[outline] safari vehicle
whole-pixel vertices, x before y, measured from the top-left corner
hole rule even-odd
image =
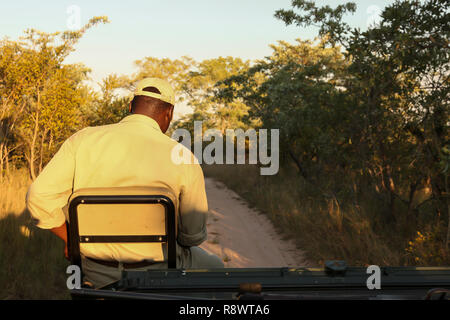
[[[384,300],[388,299],[411,300],[423,299],[432,300],[450,300],[450,267],[383,267],[378,269],[379,274],[372,274],[363,267],[348,267],[344,261],[328,261],[323,268],[253,268],[197,270],[184,270],[176,269],[176,205],[168,193],[162,192],[156,194],[152,191],[136,194],[122,191],[118,190],[92,189],[76,193],[71,199],[69,205],[69,253],[73,264],[81,267],[80,246],[92,243],[156,243],[167,247],[168,270],[124,271],[120,280],[98,289],[86,287],[69,290],[73,299],[103,299],[166,300],[193,299],[197,300],[220,299],[253,300],[328,299],[365,299]],[[113,225],[112,220],[117,218],[118,214],[111,214],[111,206],[120,207],[130,220],[133,214],[142,215],[142,206],[147,208],[146,213],[153,214],[151,219],[158,223],[164,223],[158,234],[152,234],[152,226],[139,232],[150,232],[146,234],[137,234],[131,230],[122,229],[120,235],[107,233],[115,230],[106,230],[104,226]],[[100,226],[96,221],[103,221],[100,232],[96,234],[92,226]],[[371,285],[371,280],[378,276],[378,287]],[[83,226],[89,224],[89,229]]]

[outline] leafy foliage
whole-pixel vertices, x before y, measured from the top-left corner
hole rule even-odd
[[[33,29],[27,30],[20,41],[3,40],[0,44],[0,100],[1,104],[0,115],[1,130],[0,151],[0,176],[3,176],[3,169],[8,167],[10,156],[26,162],[33,180],[62,141],[70,135],[81,123],[80,106],[86,103],[85,88],[82,81],[86,79],[88,69],[81,65],[74,64],[70,65],[63,64],[64,60],[73,49],[77,42],[88,29],[102,22],[108,22],[107,17],[94,17],[78,31],[72,31],[49,33],[40,32]]]
[[[432,239],[446,239],[440,244],[448,249],[450,240],[448,167],[449,133],[449,33],[448,22],[450,18],[448,11],[449,1],[398,1],[386,7],[381,16],[381,22],[365,31],[353,28],[343,22],[343,14],[356,11],[354,4],[350,3],[333,8],[316,6],[313,1],[292,1],[293,10],[277,10],[275,16],[286,23],[300,26],[317,25],[322,39],[314,43],[298,40],[296,46],[283,43],[273,47],[273,54],[252,66],[248,71],[222,81],[229,87],[220,90],[219,96],[230,99],[241,99],[250,107],[251,117],[261,118],[263,128],[280,128],[282,157],[287,161],[294,163],[301,177],[325,199],[333,199],[341,205],[364,207],[371,197],[377,203],[378,213],[376,217],[381,228],[389,227],[391,231],[410,239],[418,229],[427,228],[432,222],[439,235]]]

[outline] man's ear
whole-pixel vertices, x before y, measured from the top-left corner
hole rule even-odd
[[[172,105],[170,112],[170,118],[172,121],[173,116],[174,106]]]
[[[173,111],[174,107],[173,106],[169,109],[167,109],[165,113],[160,116],[164,117],[161,119],[163,124],[165,127],[166,128],[161,127],[161,129],[163,132],[164,134],[168,129],[169,128],[173,115]]]
[[[167,119],[169,123],[170,123],[173,117],[174,106],[171,106],[171,107],[166,114]]]

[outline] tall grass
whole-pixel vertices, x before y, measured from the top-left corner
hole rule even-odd
[[[6,177],[0,185],[0,299],[65,299],[69,297],[66,285],[66,268],[69,263],[63,258],[63,243],[47,230],[42,230],[32,225],[30,215],[25,209],[25,195],[30,182],[26,172],[18,170]]]
[[[294,238],[312,264],[322,266],[325,260],[343,260],[352,265],[368,265],[372,264],[396,266],[407,265],[448,265],[450,258],[444,249],[442,239],[433,239],[433,222],[429,221],[423,224],[423,229],[428,231],[417,232],[407,221],[401,221],[396,224],[383,221],[380,214],[385,209],[380,201],[369,196],[360,200],[361,206],[348,201],[337,201],[337,199],[324,198],[299,177],[292,168],[282,167],[276,176],[260,176],[258,166],[246,165],[203,165],[205,176],[210,176],[220,180],[266,214],[278,229],[280,233]]]
[[[25,197],[27,188],[31,182],[25,170],[17,170],[10,175],[3,177],[0,183],[0,219],[9,214],[20,215],[24,211],[25,207]]]

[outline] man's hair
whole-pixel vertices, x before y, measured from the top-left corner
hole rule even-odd
[[[132,114],[137,108],[144,108],[153,113],[158,113],[168,108],[172,107],[172,104],[161,100],[157,98],[146,96],[135,96],[131,102],[131,110]],[[161,92],[155,87],[145,87],[142,91],[146,91],[160,94]]]

